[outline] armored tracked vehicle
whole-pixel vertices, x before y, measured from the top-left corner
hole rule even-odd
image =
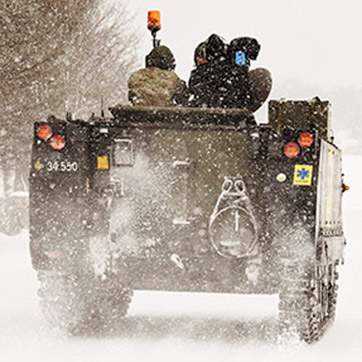
[[[344,239],[341,209],[342,187],[341,152],[333,142],[328,103],[317,98],[310,101],[271,101],[269,105],[269,124],[257,125],[252,114],[242,109],[145,108],[123,106],[111,108],[112,118],[94,118],[89,121],[52,119],[35,123],[30,180],[30,225],[32,262],[41,283],[39,293],[45,317],[70,333],[90,333],[110,330],[125,317],[134,290],[150,290],[226,293],[280,294],[280,330],[295,333],[308,344],[318,340],[335,318],[337,290],[337,266],[343,259]]]

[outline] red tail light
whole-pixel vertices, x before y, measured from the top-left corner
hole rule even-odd
[[[288,142],[284,147],[284,155],[289,158],[292,159],[297,157],[300,153],[300,146],[295,142]]]
[[[36,134],[38,138],[44,141],[47,141],[52,135],[52,131],[51,127],[47,124],[44,123],[44,124],[39,125],[37,129]]]
[[[300,134],[298,140],[299,145],[304,148],[308,148],[312,146],[314,142],[314,136],[312,133],[308,132],[303,132],[301,133]]]
[[[49,144],[53,149],[57,151],[61,151],[65,146],[65,138],[62,136],[58,134],[56,134],[50,139]]]

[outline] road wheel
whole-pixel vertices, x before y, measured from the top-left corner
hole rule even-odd
[[[330,322],[334,322],[336,315],[336,311],[338,292],[338,281],[339,275],[337,271],[337,264],[333,265],[329,265],[328,293],[328,313]]]
[[[39,275],[40,284],[39,295],[41,299],[40,303],[42,311],[47,321],[53,326],[61,329],[71,335],[94,335],[112,332],[126,314],[131,301],[132,293],[130,289],[122,285],[115,276],[101,279],[88,276],[70,275],[64,275],[59,273],[49,272],[40,272]]]
[[[297,334],[299,338],[307,343],[312,343],[318,341],[323,335],[334,320],[335,315],[336,295],[337,290],[335,268],[334,266],[318,267],[313,266],[298,275],[293,267],[289,268],[288,276],[285,275],[283,279],[284,286],[280,293],[280,301],[279,310],[282,333]]]

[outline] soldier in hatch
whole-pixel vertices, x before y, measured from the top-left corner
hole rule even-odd
[[[165,46],[159,46],[154,48],[146,58],[146,68],[140,70],[134,73],[130,78],[128,83],[129,93],[129,100],[133,105],[142,106],[173,106],[186,104],[188,96],[186,83],[178,77],[174,70],[176,66],[175,59],[170,49]]]
[[[230,108],[234,108],[237,103],[239,108],[247,104],[239,104],[239,100],[247,100],[246,96],[246,88],[240,87],[247,82],[243,80],[244,74],[237,68],[232,66],[227,58],[227,47],[222,38],[213,33],[204,44],[200,44],[196,50],[195,58],[196,68],[192,71],[189,83],[189,89],[191,96],[189,106],[194,107]]]
[[[247,72],[248,84],[248,90],[249,100],[247,108],[252,112],[257,111],[265,102],[269,96],[272,88],[272,79],[271,74],[266,68],[257,68],[250,71],[251,60],[256,60],[259,54],[261,46],[256,39],[247,37],[242,37],[233,40],[228,47],[228,57],[229,61]]]
[[[256,40],[252,38],[240,38],[233,40],[229,46],[218,35],[212,34],[206,42],[200,44],[195,51],[195,62],[196,68],[192,71],[189,83],[189,88],[191,95],[189,106],[196,107],[202,107],[237,108],[244,107],[254,112],[261,107],[268,97],[271,90],[272,82],[270,73],[265,69],[256,69],[249,72],[250,64],[250,60],[255,60],[259,54],[260,46]]]

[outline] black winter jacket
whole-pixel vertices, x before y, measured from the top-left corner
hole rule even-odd
[[[216,60],[200,66],[193,70],[189,82],[189,91],[191,95],[189,103],[189,106],[194,107],[229,108],[235,108],[248,107],[250,101],[248,75],[248,69],[237,66],[223,59],[221,60]]]

